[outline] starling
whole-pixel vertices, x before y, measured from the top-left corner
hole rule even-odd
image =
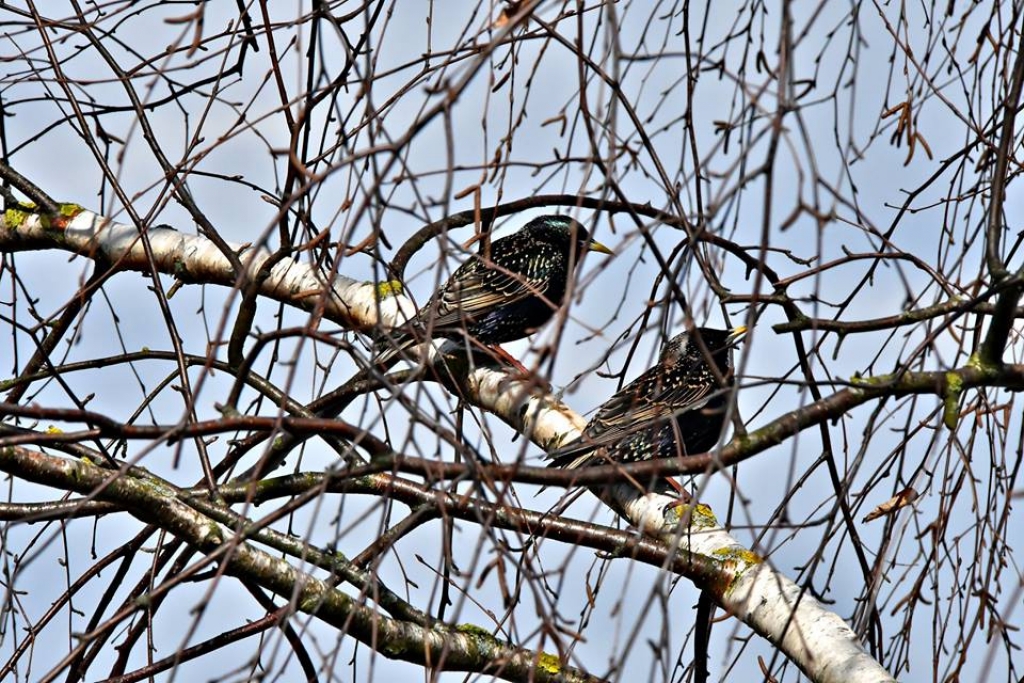
[[[578,264],[584,250],[612,254],[608,248],[591,239],[586,229],[578,222],[565,216],[549,215],[535,218],[514,234],[494,241],[490,246],[489,255],[475,254],[455,271],[411,320],[391,332],[389,338],[381,340],[377,363],[383,364],[402,350],[428,338],[441,337],[458,340],[467,334],[477,343],[489,346],[520,339],[531,334],[550,319],[563,302],[570,276],[570,266]]]
[[[685,332],[674,337],[663,347],[658,363],[611,397],[585,427],[580,438],[553,452],[550,466],[568,469],[610,463],[625,463],[703,453],[712,449],[720,438],[734,376],[731,350],[746,332],[746,326],[730,330],[696,328],[707,352]],[[720,381],[709,363],[709,358],[714,361]]]

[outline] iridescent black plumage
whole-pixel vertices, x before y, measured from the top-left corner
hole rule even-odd
[[[569,469],[612,462],[625,463],[703,453],[713,448],[721,435],[730,393],[735,381],[730,351],[747,330],[742,326],[731,331],[697,328],[708,354],[704,353],[699,344],[686,333],[678,334],[663,347],[658,364],[646,371],[603,404],[584,429],[581,437],[552,453],[554,459],[548,466]],[[717,379],[708,360],[709,353],[723,382]]]
[[[477,253],[456,270],[411,321],[390,333],[391,338],[382,340],[383,353],[378,357],[378,363],[384,362],[402,349],[429,338],[441,337],[458,340],[467,333],[479,344],[492,345],[517,340],[529,335],[551,318],[562,303],[571,274],[570,264],[578,264],[584,250],[612,253],[607,248],[591,239],[586,229],[579,222],[564,216],[549,215],[536,218],[514,234],[494,241],[490,246],[488,257]]]

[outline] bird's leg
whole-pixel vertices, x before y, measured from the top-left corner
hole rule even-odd
[[[485,344],[474,338],[469,338],[472,346],[471,352],[475,352],[478,349],[486,353],[490,359],[511,367],[522,374],[525,377],[530,377],[532,373],[514,357],[506,351],[498,344]]]
[[[691,494],[683,488],[681,484],[674,477],[664,477],[664,481],[674,490],[677,495],[677,505],[689,505],[693,503],[693,498]]]
[[[523,365],[514,357],[506,351],[499,345],[496,344],[486,347],[490,351],[491,351],[495,358],[510,365],[518,371],[528,376],[530,374],[526,367]]]

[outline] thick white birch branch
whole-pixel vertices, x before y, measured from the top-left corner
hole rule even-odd
[[[722,529],[707,506],[682,506],[677,499],[656,493],[640,494],[635,487],[622,485],[605,488],[601,497],[636,528],[684,552],[712,558],[719,565],[719,575],[704,587],[722,607],[774,644],[813,680],[821,683],[894,681],[893,677],[863,649],[850,626]],[[60,249],[109,262],[122,269],[151,271],[138,231],[72,205],[66,205],[63,218],[45,220],[38,215],[7,211],[0,227],[0,251]],[[326,318],[355,329],[372,329],[375,325],[392,326],[400,314],[412,311],[412,303],[403,293],[394,293],[379,301],[377,286],[335,274],[329,281],[312,266],[287,258],[274,265],[258,290],[265,296],[309,310],[321,305]],[[585,421],[582,417],[534,383],[494,368],[474,368],[462,380],[464,397],[500,418],[548,451],[577,436]],[[238,280],[229,260],[207,239],[181,233],[169,228],[156,228],[146,233],[158,271],[186,280],[235,286]],[[268,250],[233,245],[249,279],[256,276],[271,255]]]
[[[245,269],[244,279],[240,279],[229,260],[211,240],[163,226],[148,229],[143,237],[135,227],[118,223],[73,204],[64,204],[61,217],[53,218],[11,209],[6,210],[0,228],[0,251],[16,251],[61,249],[110,263],[115,269],[150,272],[151,268],[143,242],[148,239],[157,271],[186,281],[233,287],[256,278],[272,255],[269,250],[248,245],[230,245]],[[378,323],[378,310],[384,325],[396,319],[399,305],[413,306],[406,296],[393,296],[378,300],[376,285],[337,275],[329,279],[317,269],[291,258],[284,258],[272,266],[268,276],[260,283],[259,294],[307,310],[322,307],[325,317],[348,327],[369,329]]]
[[[812,680],[821,683],[895,681],[893,677],[865,651],[856,635],[846,622],[785,576],[771,568],[765,560],[742,545],[718,524],[710,508],[701,504],[692,507],[680,506],[675,499],[654,493],[638,496],[635,487],[620,485],[608,488],[603,497],[609,505],[646,534],[682,551],[716,559],[720,573],[711,584],[703,586],[720,606],[774,644]]]

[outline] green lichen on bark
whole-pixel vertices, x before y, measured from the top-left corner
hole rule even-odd
[[[702,503],[698,503],[694,508],[692,514],[692,524],[701,528],[712,527],[717,527],[718,523],[711,507]]]
[[[26,202],[5,208],[4,215],[4,222],[8,229],[16,231],[22,227],[31,217],[37,217],[42,228],[46,230],[63,230],[72,219],[86,209],[76,203],[63,203],[58,206],[58,211],[53,214],[40,212],[32,202]]]
[[[390,297],[400,295],[404,293],[404,288],[401,282],[394,280],[387,281],[376,283],[376,296],[378,300],[383,300]]]
[[[711,507],[703,503],[691,504],[681,503],[672,507],[670,513],[667,517],[666,522],[670,524],[678,524],[685,520],[690,528],[697,529],[713,528],[719,525]]]
[[[732,562],[740,563],[746,566],[753,566],[762,563],[763,559],[756,553],[739,545],[716,549],[713,553],[714,556],[720,559]]]
[[[58,212],[54,214],[43,213],[39,214],[40,222],[43,228],[49,230],[53,229],[58,230],[64,230],[69,222],[80,213],[85,210],[82,206],[72,203],[63,203],[58,206]]]
[[[956,429],[959,417],[959,400],[963,390],[963,380],[961,376],[953,371],[946,374],[946,387],[943,398],[943,421],[946,427],[952,431]]]
[[[460,624],[455,627],[455,631],[469,635],[488,638],[492,638],[493,634],[488,630],[474,624],[464,623],[465,624]]]
[[[712,550],[712,556],[723,565],[722,569],[714,574],[716,578],[710,589],[716,595],[725,596],[730,593],[740,578],[749,570],[761,564],[763,560],[757,553],[737,545]]]
[[[189,271],[187,260],[180,257],[177,257],[173,260],[172,273],[177,280],[183,282],[190,282],[194,281]]]
[[[559,657],[545,652],[539,652],[536,667],[552,675],[560,673],[561,669],[561,661]]]
[[[8,229],[16,231],[22,226],[29,216],[35,215],[31,208],[24,205],[17,205],[15,206],[6,208],[4,212],[4,220]]]

